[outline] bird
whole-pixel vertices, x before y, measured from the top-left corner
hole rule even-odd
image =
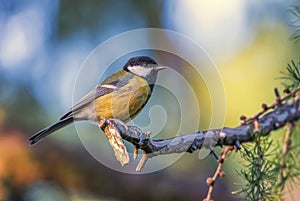
[[[165,69],[166,67],[158,64],[155,60],[147,56],[137,56],[128,60],[122,69],[108,77],[84,96],[72,107],[55,123],[39,131],[30,137],[28,140],[31,146],[35,145],[47,136],[60,129],[76,121],[87,120],[98,123],[103,119],[115,118],[127,123],[137,116],[141,111],[148,101],[153,91],[157,77],[159,71]]]

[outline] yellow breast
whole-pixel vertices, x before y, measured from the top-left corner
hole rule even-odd
[[[97,98],[94,102],[95,111],[98,119],[103,118],[116,118],[121,120],[127,122],[134,118],[141,110],[147,102],[150,96],[151,91],[146,80],[135,75],[128,83],[111,93]]]

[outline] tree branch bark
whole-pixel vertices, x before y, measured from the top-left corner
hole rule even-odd
[[[240,144],[253,141],[252,134],[259,131],[261,135],[268,135],[272,131],[276,130],[286,125],[285,123],[297,121],[300,117],[300,113],[299,106],[300,100],[294,100],[290,103],[286,102],[284,103],[280,103],[270,112],[265,114],[261,117],[258,116],[256,120],[250,121],[243,125],[232,128],[225,127],[220,129],[215,129],[204,131],[199,131],[194,133],[181,135],[166,139],[151,139],[148,132],[144,132],[136,126],[129,126],[117,119],[107,119],[103,121],[102,129],[108,126],[118,131],[123,139],[133,144],[138,149],[142,150],[150,157],[165,154],[179,153],[186,152],[192,153],[198,149],[205,147],[210,149],[214,146],[235,146],[240,149]]]

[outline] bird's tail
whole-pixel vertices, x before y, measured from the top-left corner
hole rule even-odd
[[[28,139],[28,142],[29,140],[31,146],[35,145],[37,143],[45,137],[49,135],[57,130],[66,126],[72,123],[73,121],[73,116],[66,118],[59,121],[39,131]]]

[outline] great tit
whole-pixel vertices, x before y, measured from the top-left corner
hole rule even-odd
[[[165,69],[165,67],[158,65],[158,63],[148,56],[139,56],[129,59],[128,62],[124,65],[123,69],[113,74],[107,78],[100,84],[96,86],[93,90],[88,93],[76,104],[63,115],[59,120],[59,121],[39,131],[28,139],[30,145],[34,145],[45,137],[59,129],[64,127],[78,120],[89,120],[98,123],[102,119],[114,118],[119,119],[125,122],[128,122],[135,117],[143,108],[151,96],[157,77],[158,71]]]

